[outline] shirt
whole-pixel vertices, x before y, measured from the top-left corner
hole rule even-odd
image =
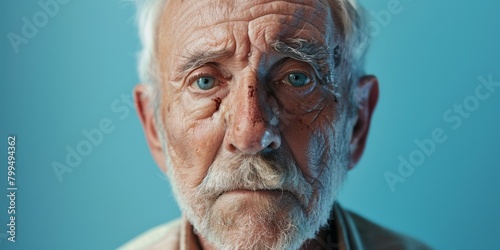
[[[337,203],[334,204],[328,225],[328,237],[317,241],[324,249],[355,250],[421,250],[432,249],[425,245],[407,236],[400,234],[375,224],[354,213],[344,209]],[[149,230],[135,238],[119,248],[119,250],[147,250],[201,250],[197,237],[194,233],[192,226],[184,216],[183,217],[168,223],[161,225]]]

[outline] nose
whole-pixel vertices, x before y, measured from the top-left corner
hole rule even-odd
[[[251,80],[244,84],[242,84],[235,94],[234,103],[231,108],[231,115],[228,122],[228,128],[226,132],[225,144],[227,149],[231,152],[238,152],[244,154],[255,154],[261,152],[268,152],[279,148],[281,144],[281,137],[277,125],[278,117],[273,111],[273,106],[277,106],[277,104],[262,87],[258,87],[257,83]]]

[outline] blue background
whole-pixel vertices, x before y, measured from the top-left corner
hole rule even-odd
[[[139,47],[134,20],[134,6],[127,1],[73,0],[59,9],[27,44],[21,44],[16,54],[7,37],[10,32],[21,34],[23,16],[30,19],[43,9],[34,1],[19,1],[7,0],[1,2],[0,19],[1,84],[0,89],[0,214],[0,249],[113,249],[151,227],[178,217],[180,213],[171,194],[169,185],[151,158],[135,112],[120,96],[130,97],[133,86],[138,82],[135,54]],[[437,249],[496,249],[500,243],[500,200],[500,165],[500,87],[454,130],[443,118],[445,111],[474,93],[479,77],[492,75],[494,81],[500,81],[500,35],[498,31],[500,2],[492,0],[462,1],[401,0],[401,12],[393,15],[375,36],[367,59],[367,71],[377,75],[380,81],[381,96],[373,121],[366,151],[359,165],[352,171],[340,199],[343,205],[381,224],[419,238]],[[388,171],[398,174],[399,154],[406,158],[418,148],[413,141],[430,138],[434,128],[443,128],[447,137],[403,183],[397,183],[393,192],[383,175]],[[97,129],[102,119],[110,119],[114,130],[104,135],[101,143],[93,147],[91,153],[59,181],[51,166],[55,162],[65,163],[67,145],[73,149],[86,138],[81,130]],[[17,197],[16,244],[6,240],[7,206],[7,135],[16,135]],[[367,10],[377,12],[388,9],[389,0],[362,0]]]

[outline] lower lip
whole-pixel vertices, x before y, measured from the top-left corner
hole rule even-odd
[[[234,190],[227,192],[226,192],[223,194],[230,195],[259,195],[268,196],[279,197],[284,195],[288,195],[289,193],[288,191],[280,190],[257,190],[237,189],[238,190]]]
[[[267,204],[275,204],[284,209],[290,205],[294,206],[300,203],[291,192],[283,190],[258,190],[238,189],[226,192],[225,192],[218,197],[218,201],[223,202],[224,206],[226,206],[229,204],[235,204],[237,203],[246,204],[245,206],[252,206],[256,205],[260,206],[260,202],[266,201],[270,203]]]

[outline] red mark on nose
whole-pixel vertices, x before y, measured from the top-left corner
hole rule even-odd
[[[251,98],[254,96],[255,90],[254,86],[248,86],[249,90],[248,91],[248,96]]]
[[[258,123],[264,123],[264,120],[263,119],[259,117],[260,118],[254,118],[252,121],[252,126],[256,127],[254,126]]]

